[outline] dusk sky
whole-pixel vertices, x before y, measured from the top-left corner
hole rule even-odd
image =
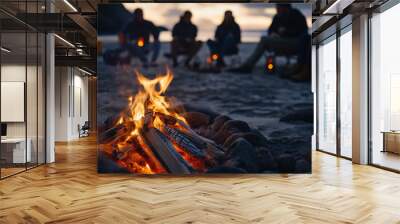
[[[271,23],[272,19],[276,12],[275,8],[275,4],[267,3],[161,3],[124,3],[125,8],[132,12],[137,8],[142,8],[144,11],[144,17],[149,20],[160,26],[164,26],[171,29],[176,22],[178,22],[180,15],[186,10],[191,10],[193,14],[192,22],[197,25],[199,30],[198,39],[202,40],[206,40],[209,38],[213,38],[216,26],[221,23],[223,16],[225,10],[232,10],[237,22],[241,27],[242,31],[242,38],[244,42],[255,42],[259,40],[260,36],[264,34]],[[302,13],[306,16],[309,27],[311,27],[311,8],[309,4],[293,4],[294,7],[300,9]],[[171,40],[171,36],[170,32],[162,32],[160,39],[163,41],[167,41]]]

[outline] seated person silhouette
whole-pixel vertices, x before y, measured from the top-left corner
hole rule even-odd
[[[148,59],[147,57],[148,53],[152,52],[151,63],[155,64],[159,54],[160,49],[160,45],[159,38],[160,29],[156,26],[150,21],[144,19],[143,14],[143,9],[137,8],[134,12],[132,21],[127,24],[121,33],[119,33],[119,40],[122,47],[128,48],[131,55],[140,59],[144,66],[148,66]],[[154,37],[153,38],[153,42],[150,44],[150,36]]]
[[[217,60],[217,66],[221,67],[225,66],[224,56],[238,54],[239,50],[238,45],[241,41],[241,30],[239,26],[236,22],[232,12],[228,10],[225,12],[223,21],[217,28],[215,32],[215,40],[207,40],[207,44],[210,50],[212,60]]]
[[[167,57],[171,57],[173,61],[173,65],[175,68],[178,64],[178,55],[186,55],[185,63],[185,67],[189,67],[190,63],[193,58],[198,52],[202,45],[202,41],[196,41],[198,31],[197,26],[193,24],[191,20],[192,18],[192,13],[186,10],[180,18],[179,22],[175,24],[172,30],[172,35],[173,39],[171,43],[171,53],[166,55]]]
[[[306,81],[311,79],[311,57],[310,36],[308,33],[308,28],[305,17],[299,10],[292,8],[290,4],[277,4],[277,14],[274,16],[273,21],[268,31],[268,36],[262,36],[256,48],[247,60],[242,65],[237,68],[231,69],[228,71],[240,73],[250,73],[259,59],[261,58],[265,51],[272,51],[277,53],[294,54],[298,56],[298,64],[289,78],[299,81]]]

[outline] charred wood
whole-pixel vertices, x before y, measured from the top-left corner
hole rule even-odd
[[[106,130],[99,135],[99,143],[108,143],[115,140],[119,137],[123,135],[127,132],[127,130],[124,125],[118,125],[116,126]]]
[[[160,131],[152,127],[147,130],[143,132],[146,141],[150,146],[164,166],[170,173],[175,174],[190,174],[193,169],[182,157],[175,149],[172,144],[167,137],[163,135]]]
[[[168,126],[164,126],[163,131],[165,131],[166,136],[172,141],[179,146],[189,154],[198,158],[205,158],[205,154],[203,150],[198,148],[188,137],[178,130],[174,128],[172,128]]]
[[[125,158],[127,156],[128,152],[132,150],[133,148],[134,150],[134,146],[130,144],[128,144],[126,145],[121,148],[114,148],[114,150],[112,152],[112,156],[114,159],[121,160]]]
[[[165,170],[165,168],[161,163],[158,157],[155,155],[145,139],[140,136],[144,136],[143,135],[139,135],[137,138],[137,142],[139,143],[141,147],[140,147],[143,152],[145,155],[145,157],[149,159],[149,163],[152,168],[159,171],[161,170]]]

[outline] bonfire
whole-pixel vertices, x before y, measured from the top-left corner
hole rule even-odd
[[[100,141],[100,146],[105,153],[114,160],[117,164],[133,173],[144,174],[160,174],[167,173],[180,174],[201,173],[206,171],[209,167],[213,167],[217,162],[216,160],[223,152],[215,142],[196,133],[189,125],[184,116],[185,111],[179,106],[177,101],[169,98],[164,95],[173,78],[172,72],[167,69],[166,75],[160,75],[153,79],[147,78],[137,70],[136,75],[140,88],[135,96],[131,96],[128,100],[129,104],[126,110],[120,114],[113,127],[105,131],[102,135]]]

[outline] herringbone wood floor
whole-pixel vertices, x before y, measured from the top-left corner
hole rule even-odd
[[[400,223],[400,175],[381,170],[373,167],[353,165],[348,161],[317,152],[313,156],[313,175],[258,175],[194,177],[136,177],[125,175],[100,175],[96,173],[96,152],[95,139],[89,138],[81,141],[57,145],[57,163],[40,167],[10,178],[0,181],[0,223],[173,223],[328,223]]]

